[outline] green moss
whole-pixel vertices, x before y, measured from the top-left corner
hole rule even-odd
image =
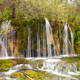
[[[38,76],[40,80],[43,80],[45,77],[45,73],[47,72],[43,71],[37,71]]]
[[[26,74],[35,80],[53,80],[54,78],[54,80],[58,77],[57,76],[50,74],[52,73],[48,73],[45,71],[35,71],[29,70],[24,73]]]
[[[10,60],[2,60],[4,59],[0,60],[0,69],[10,69],[13,65],[12,61]]]
[[[37,73],[35,71],[29,70],[24,73],[34,79],[38,80],[39,79]]]
[[[17,73],[13,73],[11,77],[14,78],[21,77],[21,72],[15,72]]]
[[[11,63],[6,63],[8,64],[3,64],[2,67],[2,69],[9,69],[14,65]]]

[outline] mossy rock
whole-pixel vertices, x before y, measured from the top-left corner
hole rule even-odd
[[[9,69],[14,65],[11,63],[7,63],[9,64],[3,64],[2,67],[3,71],[5,69]]]
[[[62,58],[62,60],[68,63],[71,63],[80,62],[80,57],[67,57],[69,58],[65,57],[67,58]]]
[[[7,72],[9,70],[0,70],[0,74],[2,72]]]
[[[29,61],[29,64],[33,67],[31,68],[37,69],[37,64],[40,69],[43,65],[43,61],[45,60],[35,60],[33,61]]]
[[[44,71],[37,71],[37,72],[39,79],[40,80],[41,80],[45,79],[46,75],[45,77],[46,72]]]
[[[21,72],[17,72],[15,73],[14,73],[10,76],[13,78],[17,78],[20,77],[18,78],[22,77]]]
[[[36,71],[38,75],[39,79],[40,80],[56,80],[57,76],[54,75],[50,73],[48,73],[45,71]]]
[[[0,60],[0,69],[4,70],[9,69],[13,66],[13,64],[11,60],[2,60],[4,59]]]
[[[11,60],[13,64],[13,66],[17,65],[17,62],[13,60]]]
[[[24,64],[30,64],[31,62],[31,60],[26,60],[25,59]]]
[[[23,66],[19,69],[21,70],[28,69],[28,67],[27,66]]]
[[[36,72],[31,70],[27,70],[25,73],[25,74],[34,79],[38,80],[39,78]]]
[[[43,63],[39,63],[38,67],[41,68],[43,65]]]
[[[12,61],[14,61],[18,64],[24,64],[25,60],[26,59],[20,58],[16,58],[18,59],[12,59]]]

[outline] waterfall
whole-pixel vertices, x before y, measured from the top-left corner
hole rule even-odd
[[[30,56],[34,57],[34,38],[32,41],[32,55]]]
[[[39,31],[39,20],[38,22],[38,27],[37,38],[37,57],[40,57],[40,42]]]
[[[46,57],[46,40],[44,36],[43,39],[43,57]]]
[[[37,37],[37,41],[36,39],[37,43],[37,57],[41,57],[41,53],[43,56],[44,57],[46,57],[46,54],[48,54],[48,57],[56,56],[56,49],[61,51],[62,47],[61,49],[61,45],[65,46],[63,48],[64,50],[62,51],[66,54],[64,55],[68,55],[70,51],[72,55],[73,53],[73,33],[69,25],[68,27],[66,22],[64,29],[64,43],[62,42],[61,44],[61,39],[62,35],[60,34],[61,32],[60,25],[59,23],[59,28],[58,37],[56,38],[59,38],[59,42],[60,48],[59,49],[55,48],[55,45],[52,31],[51,26],[48,20],[45,18],[45,20],[46,26],[45,24],[46,27],[43,26],[42,28],[41,37],[40,34],[39,30],[40,32],[39,27],[39,20],[38,22],[38,26]],[[0,29],[0,57],[6,57],[9,55],[6,53],[10,51],[7,51],[7,46],[8,40],[7,33],[9,29],[9,25],[11,21],[6,21],[2,22]],[[34,54],[34,50],[32,50],[32,46],[34,46],[34,42],[33,39],[31,43],[31,29],[32,28],[28,27],[28,49],[26,51],[26,56],[29,57],[34,56],[35,52]],[[14,33],[12,29],[12,27],[10,30],[12,47],[11,53],[13,56],[13,41]],[[46,38],[47,40],[47,45],[46,42]],[[41,48],[40,46],[41,44]],[[46,49],[47,47],[47,51]],[[32,55],[31,53],[32,51]],[[41,50],[43,51],[40,51]]]
[[[73,54],[73,33],[69,25],[67,27],[67,23],[66,22],[64,29],[64,40],[65,50],[64,50],[66,55],[68,55],[69,49],[70,48],[71,54]],[[68,29],[70,30],[70,35],[67,33],[69,32]],[[69,38],[70,36],[71,40]],[[68,46],[69,46],[69,47],[68,47]]]
[[[26,57],[31,57],[31,30],[32,29],[28,28],[28,56]]]
[[[64,40],[65,50],[65,54],[68,55],[68,30],[67,23],[65,24],[64,33]]]
[[[8,56],[7,51],[7,39],[8,41],[7,37],[7,33],[9,25],[11,21],[8,22],[8,20],[3,22],[2,22],[0,30],[0,44],[1,48],[0,53],[1,51],[0,55],[2,55],[0,57],[7,57]]]
[[[50,34],[49,29],[50,25],[46,18],[45,17],[46,25],[46,29],[47,41],[47,45],[48,53],[48,57],[52,57],[51,47],[50,40]]]
[[[44,29],[46,29],[43,25],[43,33],[42,31],[43,35],[43,57],[46,57],[46,30]]]
[[[1,51],[1,56],[0,57],[7,57],[8,56],[7,51],[7,50],[3,41],[2,42],[0,38]]]
[[[38,32],[37,35],[37,54],[38,56],[36,57],[40,57],[40,40]]]
[[[54,54],[56,57],[56,53],[54,43],[53,36],[50,24],[46,18],[45,19],[46,25],[46,29],[47,41],[47,45],[48,53],[48,57],[52,57],[51,43],[53,45],[54,49]]]
[[[65,43],[64,42],[65,46],[65,54],[68,55],[68,31],[67,22],[65,25],[64,31],[65,37],[64,41]]]
[[[73,54],[73,33],[70,26],[68,25],[70,31],[71,39],[72,44],[71,45],[71,54]]]

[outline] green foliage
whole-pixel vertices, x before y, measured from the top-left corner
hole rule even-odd
[[[77,70],[80,71],[80,62],[78,63],[77,64]]]
[[[80,28],[79,27],[75,27],[74,31],[73,31],[74,43],[74,48],[76,53],[79,54],[80,52]]]
[[[0,5],[3,7],[0,8],[2,12],[0,16],[2,20],[10,19],[13,14],[13,8],[15,8],[15,19],[18,19],[20,21],[22,19],[27,19],[27,21],[34,20],[32,19],[38,20],[42,18],[42,20],[45,16],[46,17],[50,20],[68,22],[70,23],[74,21],[75,22],[79,23],[80,20],[79,17],[80,16],[79,13],[80,10],[79,9],[80,4],[77,2],[80,0],[75,1],[74,3],[75,3],[74,5],[70,5],[67,0],[64,1],[58,0],[57,1],[53,0],[47,1],[49,0],[44,1],[46,0],[40,0],[34,1],[36,0],[32,1],[34,0],[24,0],[16,1],[18,0],[13,1],[15,0],[11,0],[8,2],[8,1],[6,2],[1,0],[1,4],[2,4],[4,5]],[[5,3],[7,4],[5,6],[4,2]],[[9,2],[11,1],[12,3]],[[8,4],[8,7],[7,5]]]
[[[10,69],[13,65],[12,61],[10,60],[2,60],[4,59],[0,60],[0,69]]]
[[[2,21],[9,20],[11,17],[12,13],[10,9],[11,8],[6,8],[8,9],[4,9],[4,10],[0,16],[0,21]]]

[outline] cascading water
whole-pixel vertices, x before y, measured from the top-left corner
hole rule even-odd
[[[30,56],[34,57],[34,38],[32,41],[32,49],[33,49],[31,53],[33,54]]]
[[[0,30],[0,40],[1,50],[0,57],[7,57],[8,56],[7,51],[7,33],[9,25],[11,21],[7,22],[9,21],[6,21],[2,22],[2,24]]]
[[[54,43],[53,36],[52,32],[51,27],[47,19],[45,18],[46,25],[46,29],[47,41],[47,45],[48,53],[48,57],[52,57],[52,53],[51,44],[52,44],[53,44],[54,50],[54,54],[56,57],[56,53]],[[50,37],[51,35],[51,39]],[[51,43],[51,42],[52,42],[52,43]]]
[[[40,57],[40,42],[39,31],[39,20],[38,22],[38,27],[37,38],[37,57]]]
[[[58,40],[57,38],[56,49],[55,46],[52,30],[49,22],[45,17],[46,27],[43,26],[42,29],[41,35],[40,37],[39,22],[38,25],[37,38],[36,42],[37,41],[36,43],[37,43],[37,49],[34,50],[37,51],[37,54],[36,54],[32,51],[34,51],[32,47],[36,44],[34,43],[33,42],[32,40],[32,46],[31,43],[31,30],[32,29],[28,28],[28,50],[26,52],[26,56],[29,57],[34,57],[34,54],[37,56],[35,57],[41,57],[43,54],[43,57],[46,57],[48,54],[48,57],[50,57],[62,54],[66,55],[71,54],[73,54],[73,34],[71,28],[69,26],[68,27],[66,22],[63,32],[65,34],[61,35],[62,33],[61,34],[60,23],[59,25],[58,36],[57,34],[58,38],[57,36]],[[47,39],[47,44],[46,41],[46,37]],[[69,35],[69,31],[70,29],[70,33]],[[40,39],[41,37],[41,41],[40,43]],[[45,33],[46,31],[46,35]],[[63,38],[64,36],[64,40]],[[62,46],[63,44],[63,48]]]
[[[46,57],[46,27],[43,26],[43,33],[42,31],[43,35],[43,57]]]
[[[44,37],[43,38],[43,57],[46,57],[46,41]]]
[[[46,25],[46,29],[47,41],[47,45],[48,53],[48,57],[52,57],[51,47],[50,40],[50,34],[49,29],[50,25],[46,18],[45,17]]]
[[[7,57],[8,56],[6,48],[4,42],[1,41],[1,38],[0,40],[1,50],[0,57]]]
[[[43,30],[41,35],[43,35],[41,40],[42,40],[43,43],[41,45],[43,44],[43,48],[41,49],[43,49],[42,53],[43,57],[46,57],[47,55],[46,56],[48,50],[48,56],[48,57],[52,57],[54,55],[55,57],[57,53],[56,52],[54,41],[52,31],[50,24],[46,18],[45,19],[46,25],[45,29],[44,26],[41,28],[44,28],[44,30]],[[0,44],[1,48],[0,55],[1,57],[5,57],[8,56],[7,51],[7,35],[8,27],[11,21],[7,22],[9,21],[4,21],[6,22],[3,22],[0,28],[0,34],[1,32],[0,37]],[[68,55],[70,50],[71,53],[72,55],[73,53],[73,33],[69,25],[67,28],[67,23],[64,28],[64,43],[61,43],[59,40],[59,44],[63,44],[64,45],[63,50],[64,48],[64,54]],[[32,52],[32,47],[30,47],[35,45],[34,44],[32,41],[32,46],[31,43],[31,30],[32,29],[28,28],[28,50],[26,52],[27,57],[31,57],[33,55],[34,57],[34,52]],[[36,49],[37,53],[37,57],[41,57],[40,51],[41,53],[40,49],[41,50],[40,46],[40,42],[39,29],[39,25],[38,25],[37,40],[37,51]],[[13,30],[11,29],[10,28],[11,33],[11,37],[12,47],[13,47]],[[60,25],[59,28],[59,37],[63,35],[60,34]],[[13,48],[12,48],[11,52],[12,50],[11,54],[13,55]],[[47,39],[47,46],[46,43],[46,37]],[[69,33],[69,29],[70,31],[70,35],[67,33]],[[53,50],[54,53],[52,53]],[[46,35],[45,33],[46,30]],[[46,49],[47,47],[47,51]],[[70,36],[70,39],[69,37]],[[70,49],[69,48],[70,46]]]
[[[71,45],[71,54],[73,54],[73,33],[70,26],[68,25],[70,31],[71,39],[72,44]]]
[[[72,75],[80,75],[79,69],[78,68],[80,67],[77,66],[77,62],[75,63],[65,63],[64,60],[61,64],[61,61],[58,59],[53,59],[49,60],[45,60],[45,62],[43,62],[43,66],[40,68],[38,69],[40,70],[50,72],[56,75],[62,76],[67,78],[67,77],[73,80],[79,80],[70,76]],[[65,79],[68,80],[70,79]],[[60,80],[60,79],[59,78],[59,80]],[[63,79],[62,78],[62,80],[63,80]]]
[[[28,28],[28,56],[26,57],[31,57],[31,30],[32,29]]]
[[[64,48],[63,49],[64,49],[64,54],[68,55],[69,54],[69,50],[70,50],[70,54],[73,54],[73,33],[69,25],[67,26],[67,23],[65,24],[65,27],[64,27]],[[69,35],[69,30],[70,30],[70,35]],[[71,37],[69,38],[69,37]],[[70,39],[71,38],[71,40]],[[70,49],[69,49],[70,48]]]
[[[79,80],[76,78],[72,77],[72,75],[80,75],[80,68],[76,65],[79,63],[69,64],[63,61],[62,64],[60,59],[50,59],[49,60],[46,58],[43,59],[45,60],[41,63],[40,64],[38,63],[36,67],[35,65],[36,69],[35,67],[34,69],[34,65],[29,64],[25,64],[25,67],[28,67],[28,69],[40,70],[52,73],[55,75],[62,77],[65,77],[65,80],[73,79],[74,80]],[[50,57],[52,57],[52,46],[53,44],[54,52],[54,56],[56,56],[55,46],[54,43],[53,36],[52,32],[51,27],[47,19],[45,18],[46,23],[46,27],[43,29],[45,29],[46,28],[46,35],[44,32],[45,32],[45,30],[44,30],[43,30],[43,34],[44,34],[43,37],[42,36],[43,48],[43,57],[46,57],[46,53],[47,51],[48,49],[48,57],[52,58]],[[68,46],[70,43],[71,47],[71,54],[73,54],[73,34],[71,28],[68,26],[67,28],[67,23],[64,28],[64,40],[65,50],[65,54],[68,55],[68,48],[69,48]],[[32,46],[31,43],[31,28],[28,28],[28,50],[25,52],[29,53],[27,55],[27,57],[33,57],[35,53],[31,50],[34,49],[34,39],[32,39]],[[0,53],[2,53],[1,56],[1,57],[5,57],[3,56],[7,57],[8,55],[7,56],[6,39],[4,34],[2,35],[0,35],[0,44],[2,48],[2,50],[3,50],[5,51]],[[4,73],[4,75],[9,76],[13,73],[19,71],[22,66],[24,66],[24,64],[20,64],[20,65],[13,66],[10,70]],[[41,39],[39,35],[39,31],[37,34],[37,41],[36,39],[37,43],[37,54],[38,52],[37,56],[38,55],[37,57],[42,57],[40,55],[40,39]],[[63,35],[60,34],[60,29],[59,27],[59,31],[58,35],[59,34],[57,38],[58,38]],[[12,36],[11,38],[13,42],[13,32],[11,29],[11,36]],[[70,40],[69,38],[68,29],[70,30]],[[30,60],[35,62],[35,60],[40,59],[38,58],[37,59],[35,58],[36,59],[33,58],[33,60]],[[47,50],[46,49],[46,36],[47,38]],[[59,78],[55,79],[58,80],[64,80],[61,78],[57,79]],[[42,65],[41,67],[39,66]]]
[[[38,56],[36,57],[40,57],[40,39],[38,33],[37,34],[37,54]]]
[[[65,54],[68,55],[68,29],[67,24],[66,22],[64,29],[64,40],[65,50]]]

